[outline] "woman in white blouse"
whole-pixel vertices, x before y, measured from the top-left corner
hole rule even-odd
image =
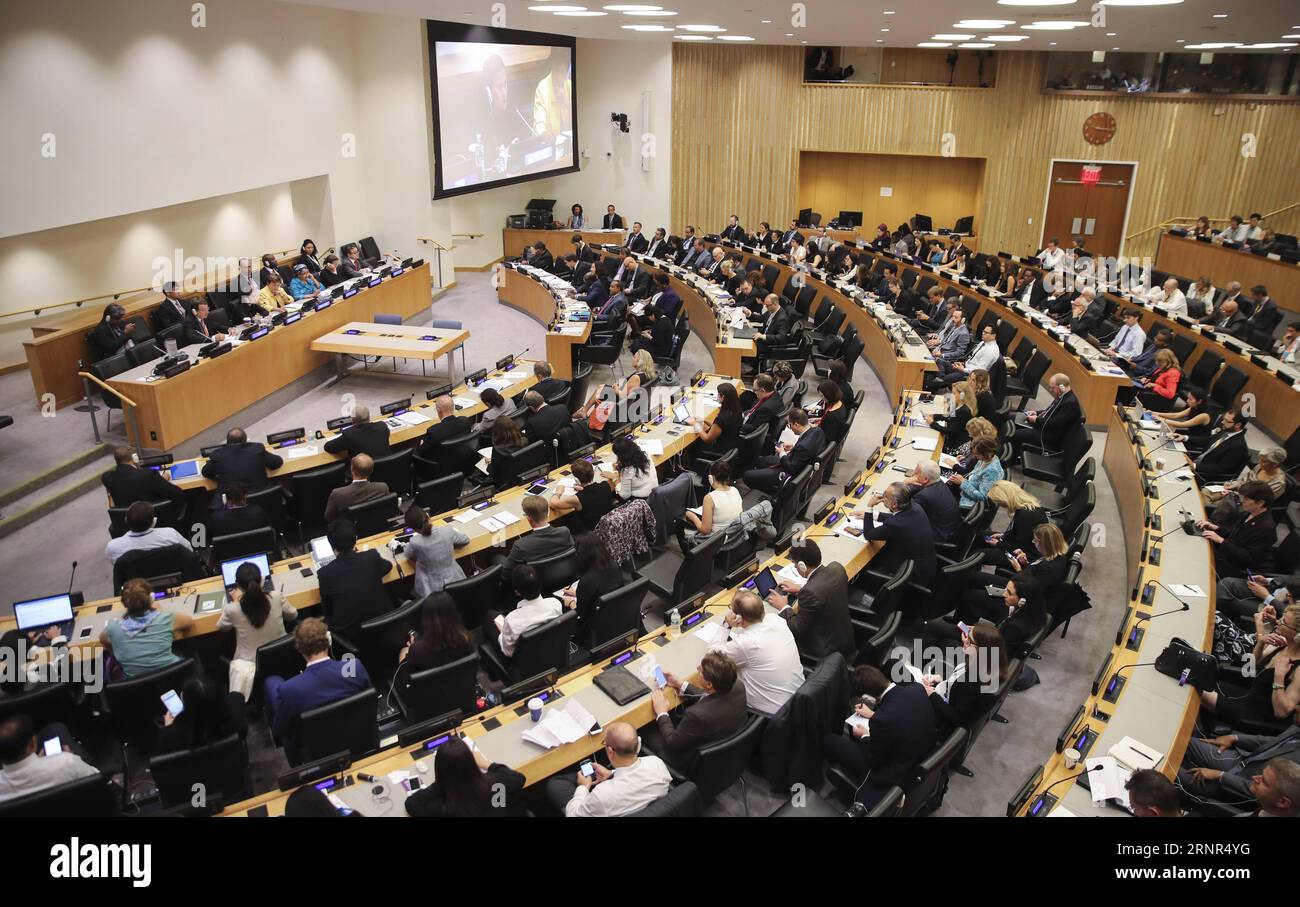
[[[1200,276],[1189,288],[1185,295],[1189,314],[1193,317],[1202,317],[1213,309],[1215,290],[1208,277]]]
[[[234,628],[236,638],[235,652],[229,667],[229,691],[242,693],[246,700],[250,698],[255,672],[256,651],[261,645],[282,638],[286,633],[285,622],[295,620],[297,610],[285,600],[279,588],[269,595],[264,591],[261,571],[256,564],[247,561],[237,569],[229,601],[225,604],[217,626],[220,629]]]
[[[655,466],[643,449],[637,445],[633,439],[625,436],[614,443],[612,449],[616,457],[615,467],[617,475],[615,491],[619,498],[626,501],[635,498],[645,499],[658,484]]]
[[[701,514],[697,516],[694,512],[688,510],[684,516],[694,529],[694,538],[698,539],[710,535],[715,531],[724,531],[730,523],[738,517],[742,510],[742,498],[738,489],[732,486],[730,466],[725,460],[714,461],[709,470],[709,479],[712,490],[705,496]]]
[[[802,264],[806,261],[807,255],[807,247],[797,234],[791,240],[789,255],[791,264]]]

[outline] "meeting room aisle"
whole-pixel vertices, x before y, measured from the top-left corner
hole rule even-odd
[[[531,787],[598,752],[602,735],[593,733],[551,749],[541,748],[523,738],[534,727],[527,702],[504,702],[500,707],[466,718],[458,725],[440,722],[426,738],[387,749],[353,764],[345,772],[325,771],[311,782],[324,785],[339,803],[366,816],[401,817],[411,778],[423,787],[434,781],[432,754],[454,733],[461,735],[489,760],[522,773]],[[648,695],[655,684],[654,667],[698,684],[697,665],[715,641],[726,637],[721,620],[738,588],[754,588],[754,577],[748,574],[741,582],[706,599],[702,596],[686,609],[679,629],[667,624],[649,633],[629,649],[596,664],[586,666],[538,689],[546,703],[544,711],[569,710],[574,700],[582,707],[569,714],[588,715],[603,727],[621,720],[642,728],[655,720]],[[853,475],[843,491],[818,508],[819,518],[803,535],[818,544],[826,562],[840,562],[850,579],[866,569],[881,546],[848,529],[853,514],[867,509],[868,500],[921,461],[939,458],[935,431],[917,422],[940,410],[938,402],[922,403],[914,393],[900,409],[874,459],[882,465]],[[624,704],[614,701],[596,681],[604,672],[625,668],[645,685],[645,692]],[[289,792],[272,792],[232,806],[222,816],[282,815]],[[774,554],[755,565],[755,573],[789,571],[791,560],[784,554]],[[381,796],[373,783],[354,783],[359,772],[380,779]],[[671,688],[665,691],[671,706],[678,701]],[[767,603],[766,612],[775,619],[776,609]]]
[[[1119,504],[1124,556],[1132,586],[1114,633],[1113,647],[1096,669],[1089,694],[1060,729],[1053,754],[1030,774],[1007,804],[1007,815],[1038,816],[1128,816],[1110,799],[1128,799],[1122,787],[1128,771],[1152,767],[1174,780],[1197,719],[1201,700],[1196,687],[1157,665],[1158,657],[1177,639],[1200,651],[1210,652],[1215,623],[1216,579],[1212,544],[1182,527],[1206,517],[1192,463],[1182,444],[1166,441],[1156,424],[1139,421],[1126,408],[1115,407],[1107,435],[1105,461]],[[1118,547],[1120,539],[1109,538],[1109,546]]]

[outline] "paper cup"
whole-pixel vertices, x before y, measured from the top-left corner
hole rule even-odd
[[[529,700],[527,704],[531,720],[536,723],[541,719],[544,703],[542,699],[535,697]]]

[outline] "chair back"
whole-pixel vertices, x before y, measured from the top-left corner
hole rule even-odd
[[[484,625],[486,612],[495,602],[497,591],[502,581],[503,565],[499,563],[465,579],[446,584],[443,590],[452,596],[467,629],[474,630]]]
[[[1208,349],[1204,349],[1196,364],[1187,375],[1190,383],[1202,388],[1209,388],[1214,378],[1218,373],[1224,362],[1224,358]]]
[[[690,780],[673,786],[668,793],[652,802],[640,810],[629,814],[625,817],[649,817],[653,818],[668,817],[694,818],[701,814],[702,808],[699,789]]]
[[[969,732],[962,728],[956,728],[941,745],[915,768],[914,783],[908,792],[901,815],[906,817],[918,815],[928,806],[951,762],[963,748]]]
[[[502,478],[497,487],[504,488],[518,484],[520,474],[528,470],[541,466],[548,466],[550,459],[550,446],[546,440],[536,440],[514,451],[496,454],[501,460],[500,468]]]
[[[331,491],[349,483],[347,463],[341,461],[334,464],[293,474],[290,480],[290,512],[302,536],[322,534],[325,527],[324,513]]]
[[[253,794],[249,768],[249,758],[245,741],[236,733],[221,740],[200,747],[154,756],[149,762],[150,773],[158,789],[163,808],[169,808],[192,803],[196,785],[200,785],[206,802],[198,810],[205,815],[209,815],[229,804],[245,799]]]
[[[616,639],[635,633],[639,637],[642,633],[642,606],[649,589],[649,578],[641,577],[623,586],[599,596],[596,600],[594,613],[586,636],[593,650],[599,649]]]
[[[1091,481],[1087,481],[1083,487],[1082,492],[1075,497],[1056,521],[1066,538],[1071,538],[1077,530],[1088,518],[1095,509],[1096,499],[1095,484]]]
[[[691,599],[706,587],[711,580],[713,565],[721,550],[727,534],[719,528],[686,552],[674,578],[673,585],[673,600],[670,604],[679,605]]]
[[[259,506],[267,516],[272,527],[278,532],[284,529],[286,521],[286,504],[283,486],[272,483],[261,489],[247,494],[247,504]]]
[[[150,580],[158,577],[171,576],[190,577],[194,572],[191,566],[193,557],[190,551],[178,544],[152,549],[139,549],[128,552],[120,556],[113,566],[114,593],[119,595],[126,581],[137,578]]]
[[[62,784],[34,793],[0,802],[0,818],[38,818],[47,820],[53,818],[109,817],[117,815],[117,796],[108,775],[97,773],[66,784]]]
[[[77,705],[83,691],[83,685],[79,682],[66,680],[35,684],[32,689],[12,695],[0,696],[0,723],[16,715],[25,715],[30,718],[34,727],[38,729],[54,722],[66,723]]]
[[[1220,373],[1210,392],[1210,399],[1225,409],[1235,407],[1239,396],[1247,381],[1247,375],[1241,370],[1233,366],[1225,366]]]
[[[354,633],[358,654],[372,681],[378,683],[391,677],[396,668],[398,655],[402,647],[408,642],[410,632],[418,627],[421,599],[414,599],[409,602],[380,616],[363,622]]]
[[[474,652],[465,657],[441,666],[419,671],[410,672],[398,683],[397,692],[407,723],[418,723],[455,710],[470,714],[476,711],[477,677],[479,666],[479,654]]]
[[[293,634],[287,634],[279,639],[265,643],[258,647],[255,653],[255,674],[253,684],[253,696],[260,696],[263,683],[268,676],[278,676],[286,679],[296,676],[305,669],[305,661],[295,648]]]
[[[689,778],[699,789],[702,802],[708,804],[740,778],[748,766],[766,723],[764,717],[750,713],[741,729],[728,737],[700,748],[689,773]]]
[[[562,552],[531,563],[541,582],[544,596],[553,593],[567,586],[578,578],[576,548],[570,548]]]
[[[523,632],[517,644],[510,666],[514,679],[531,677],[551,671],[563,671],[568,661],[570,641],[573,635],[578,612],[569,610],[559,617]]]
[[[170,690],[180,690],[185,680],[195,671],[196,663],[193,658],[185,658],[173,664],[132,678],[104,682],[102,700],[112,728],[120,741],[134,745],[149,754],[155,744],[159,728],[158,719],[163,710],[161,695]]]
[[[384,532],[392,528],[391,520],[399,515],[399,495],[391,492],[384,496],[368,502],[348,507],[345,512],[345,517],[355,523],[358,537],[362,538]]]
[[[377,713],[377,693],[372,689],[365,689],[345,698],[305,712],[300,717],[298,753],[289,755],[294,764],[303,764],[347,750],[354,761],[379,748],[379,735]]]
[[[415,448],[406,449],[395,451],[385,456],[375,459],[371,481],[384,483],[391,491],[402,497],[410,495],[412,487],[412,459]]]
[[[275,530],[269,526],[257,529],[215,537],[211,541],[213,566],[219,568],[220,564],[228,560],[266,553],[270,561],[276,560],[279,546]]]
[[[457,509],[460,492],[464,482],[464,475],[457,470],[446,475],[421,482],[416,486],[415,503],[421,506],[432,518]]]

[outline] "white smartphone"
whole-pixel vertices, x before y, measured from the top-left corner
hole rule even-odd
[[[174,718],[178,717],[184,710],[183,704],[177,692],[173,689],[162,694],[161,699],[167,711]]]
[[[591,761],[581,763],[580,770],[584,777],[590,778],[594,777],[595,772],[594,765]]]
[[[43,751],[45,756],[51,756],[63,752],[60,739],[56,736],[44,741],[43,746]]]

